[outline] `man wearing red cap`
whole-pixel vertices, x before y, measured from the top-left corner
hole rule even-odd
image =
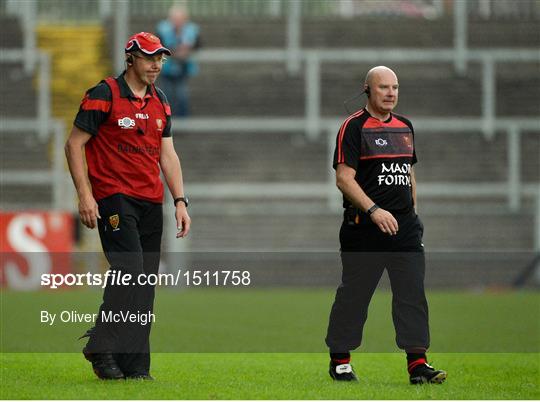
[[[127,286],[108,281],[104,292],[103,301],[94,327],[85,334],[89,339],[83,353],[92,364],[95,374],[102,379],[118,379],[122,378],[151,379],[150,372],[149,338],[151,322],[155,319],[153,312],[154,286],[142,285],[145,276],[158,273],[163,222],[163,185],[159,176],[162,171],[174,202],[178,232],[176,238],[184,238],[190,230],[190,218],[187,212],[188,201],[184,193],[181,166],[172,141],[170,108],[164,93],[154,85],[167,55],[172,54],[153,33],[140,32],[132,36],[125,47],[127,69],[116,78],[109,77],[87,91],[82,101],[65,149],[70,171],[78,194],[80,220],[90,229],[97,227],[105,254],[116,277],[129,274],[132,279]],[[87,171],[84,162],[83,149],[86,157]]]

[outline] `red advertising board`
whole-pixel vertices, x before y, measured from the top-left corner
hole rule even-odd
[[[59,273],[64,274],[71,272],[71,255],[74,239],[74,224],[72,214],[64,212],[48,212],[27,211],[23,212],[0,212],[0,286],[18,290],[31,290],[40,289],[41,274]]]

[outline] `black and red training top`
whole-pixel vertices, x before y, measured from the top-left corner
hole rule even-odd
[[[412,190],[410,173],[412,167],[417,161],[414,143],[414,130],[410,121],[402,116],[392,113],[385,122],[371,116],[368,111],[364,108],[351,115],[343,122],[338,133],[334,155],[333,166],[335,170],[338,164],[344,163],[356,170],[355,179],[366,194],[380,207],[394,213],[406,213],[413,208]],[[352,206],[351,202],[344,195],[343,200],[344,209]]]
[[[81,104],[73,125],[93,136],[85,145],[88,173],[94,197],[96,201],[118,193],[159,204],[163,202],[163,185],[160,178],[160,158],[162,137],[171,137],[171,114],[169,105],[164,94],[154,86],[148,86],[144,98],[139,98],[133,94],[122,75],[116,78],[110,77],[88,91]]]

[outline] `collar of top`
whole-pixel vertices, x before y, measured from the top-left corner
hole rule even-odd
[[[383,121],[371,115],[368,110],[367,107],[364,107],[363,109],[366,114],[373,119],[374,119],[382,123],[388,123],[392,120],[393,114],[392,112],[389,113],[389,117],[385,120]]]
[[[139,99],[132,91],[125,80],[124,76],[125,74],[125,70],[121,75],[117,77],[117,82],[119,87],[120,93],[120,97],[124,98]],[[150,86],[147,86],[146,93],[144,97],[145,99],[153,96],[154,92],[153,94],[152,86],[148,85]]]

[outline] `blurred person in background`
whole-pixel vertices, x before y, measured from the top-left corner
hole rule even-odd
[[[428,306],[424,290],[425,257],[422,240],[423,226],[416,212],[416,185],[413,167],[417,160],[414,144],[414,128],[409,120],[392,112],[398,101],[398,78],[392,70],[382,65],[371,69],[365,77],[364,90],[367,96],[367,105],[347,118],[338,132],[333,164],[336,174],[336,185],[343,194],[344,218],[339,234],[342,265],[342,282],[337,290],[330,316],[326,342],[330,350],[330,376],[337,381],[358,381],[350,362],[350,351],[360,346],[370,301],[385,268],[388,272],[393,296],[392,310],[397,346],[406,352],[410,384],[443,383],[447,374],[428,365],[426,354],[429,344]]]
[[[170,51],[160,43],[159,38],[151,33],[142,32],[132,36],[125,45],[126,69],[119,77],[109,77],[86,92],[65,147],[69,168],[78,194],[80,220],[91,230],[97,226],[103,249],[111,268],[107,273],[130,274],[132,278],[143,278],[158,273],[163,225],[163,185],[159,175],[162,171],[174,201],[175,215],[178,229],[177,238],[185,237],[190,229],[190,218],[187,212],[188,202],[184,195],[181,165],[172,141],[170,109],[166,96],[154,84],[161,70],[165,55],[171,55]],[[108,280],[104,291],[103,300],[94,327],[82,337],[90,337],[83,352],[99,379],[150,379],[150,354],[149,339],[151,323],[154,319],[153,310],[155,287],[134,282],[133,286],[114,283]],[[138,314],[134,323],[124,318],[128,314]],[[121,320],[110,322],[111,315]],[[84,154],[88,165],[85,169]]]
[[[190,114],[188,82],[189,78],[198,73],[198,65],[191,56],[194,50],[200,48],[200,38],[198,25],[190,21],[187,10],[183,7],[175,5],[170,9],[168,19],[159,22],[156,29],[156,33],[167,48],[172,49],[172,56],[163,68],[160,79],[159,84],[167,96],[171,105],[173,116],[184,117]]]

